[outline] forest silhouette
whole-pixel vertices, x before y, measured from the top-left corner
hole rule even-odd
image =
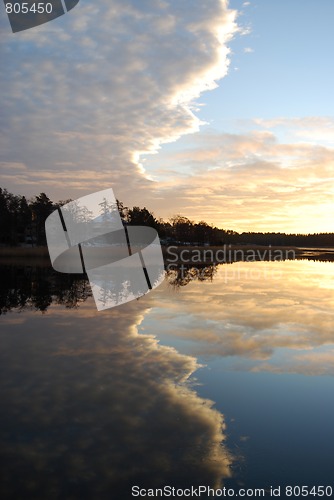
[[[125,206],[121,201],[117,200],[117,208],[124,225],[140,225],[154,227],[158,232],[162,244],[221,245],[229,244],[234,245],[242,245],[289,246],[315,248],[334,247],[334,233],[290,234],[282,232],[256,232],[252,231],[240,233],[231,229],[219,228],[205,221],[195,222],[181,215],[176,215],[167,221],[157,217],[148,208],[135,206],[131,208]],[[46,246],[45,225],[45,220],[52,212],[72,200],[61,200],[54,203],[45,193],[41,193],[29,200],[24,196],[15,195],[0,187],[0,246]],[[103,206],[100,212],[103,216]]]

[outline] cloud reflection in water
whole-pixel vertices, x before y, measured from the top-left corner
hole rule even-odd
[[[231,457],[224,447],[224,424],[222,415],[212,407],[212,402],[200,398],[187,382],[198,366],[196,358],[179,354],[175,349],[158,345],[153,335],[138,335],[138,328],[149,309],[142,309],[145,302],[131,303],[123,307],[97,314],[91,298],[80,306],[80,311],[65,310],[63,306],[53,305],[44,316],[25,310],[20,318],[25,320],[17,323],[15,312],[2,317],[1,354],[1,402],[6,411],[1,419],[3,488],[5,495],[20,497],[29,493],[35,498],[109,498],[117,494],[124,498],[130,497],[130,486],[136,484],[151,487],[167,484],[177,485],[206,484],[218,487],[223,479],[230,476]]]
[[[210,279],[199,282],[197,274],[193,272],[195,279],[184,277],[178,290],[176,301],[172,286],[169,291],[160,292],[158,307],[151,312],[146,325],[150,333],[149,325],[159,324],[159,334],[165,343],[180,346],[185,353],[205,358],[220,357],[229,368],[250,371],[269,371],[277,373],[302,373],[308,375],[334,375],[334,292],[334,266],[332,262],[314,262],[306,260],[279,262],[244,262],[218,266]]]

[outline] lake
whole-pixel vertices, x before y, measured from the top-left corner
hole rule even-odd
[[[61,275],[47,268],[2,265],[0,290],[1,366],[0,393],[2,410],[0,420],[1,444],[1,499],[134,499],[141,487],[148,497],[151,489],[167,486],[182,489],[204,486],[217,490],[217,495],[248,490],[248,496],[254,496],[255,489],[263,489],[266,496],[274,496],[271,489],[281,487],[280,498],[292,497],[286,487],[333,487],[334,399],[334,263],[306,260],[277,262],[239,262],[200,269],[170,270],[163,285],[138,300],[101,312],[97,312],[88,282],[79,276]],[[201,498],[212,498],[208,491],[202,490]],[[324,496],[332,496],[332,490],[328,488]],[[300,496],[297,488],[292,498]]]

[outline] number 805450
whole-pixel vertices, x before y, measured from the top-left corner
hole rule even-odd
[[[36,13],[41,14],[45,13],[49,14],[52,13],[52,3],[44,3],[40,2],[38,3],[34,3],[30,5],[26,2],[20,3],[6,3],[6,13],[9,14],[15,13],[14,14]]]

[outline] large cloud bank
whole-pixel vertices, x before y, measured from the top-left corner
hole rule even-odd
[[[112,185],[119,197],[134,199],[148,195],[154,184],[140,165],[140,154],[156,150],[161,144],[198,129],[200,122],[194,113],[193,101],[201,92],[215,87],[217,81],[225,75],[228,67],[228,49],[226,44],[235,30],[235,12],[228,9],[226,0],[209,0],[205,2],[194,0],[101,0],[94,2],[82,0],[72,12],[46,25],[13,35],[4,13],[1,20],[3,49],[1,80],[3,112],[1,122],[3,132],[1,138],[2,184],[16,192],[29,195],[43,190],[60,198],[87,193]]]

